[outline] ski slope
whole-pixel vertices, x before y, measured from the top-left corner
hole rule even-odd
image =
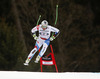
[[[52,73],[54,72],[50,73],[50,72],[45,73],[47,72],[25,72],[11,71],[0,71],[0,79],[100,79],[100,73],[90,73],[82,72],[84,73],[80,72],[82,73],[78,72],[79,73],[73,72],[59,73],[54,73],[56,72]]]

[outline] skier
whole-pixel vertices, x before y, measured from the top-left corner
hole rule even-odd
[[[28,65],[30,61],[35,54],[39,49],[42,45],[43,46],[41,50],[36,58],[37,59],[33,62],[37,63],[38,63],[38,62],[42,56],[43,56],[46,51],[48,46],[49,46],[50,41],[52,41],[58,36],[59,32],[59,30],[58,29],[53,27],[47,24],[49,23],[45,20],[43,20],[40,25],[35,26],[31,31],[33,36],[36,41],[35,47],[34,48],[30,53],[27,58],[24,64],[24,65]],[[36,31],[39,31],[39,35],[37,38],[36,34]],[[54,32],[54,35],[52,36],[50,36],[51,32]]]

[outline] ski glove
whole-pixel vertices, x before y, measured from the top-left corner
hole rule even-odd
[[[56,38],[53,36],[52,36],[50,37],[50,41],[52,41]]]
[[[34,39],[37,40],[39,38],[35,35],[37,34],[33,34]]]
[[[39,38],[37,36],[33,38],[36,40]]]

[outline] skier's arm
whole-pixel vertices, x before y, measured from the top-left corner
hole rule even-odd
[[[51,40],[55,39],[59,34],[60,33],[59,29],[55,28],[56,27],[51,27],[51,31],[55,33],[51,36]]]
[[[40,25],[36,26],[31,30],[31,33],[35,40],[37,39],[36,32],[37,31],[39,30],[39,26]]]

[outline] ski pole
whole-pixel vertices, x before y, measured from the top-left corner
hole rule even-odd
[[[37,22],[37,26],[40,20],[41,16],[40,14]]]
[[[55,25],[56,25],[58,17],[58,5],[56,5],[56,14]]]
[[[56,5],[56,17],[54,27],[56,25],[58,17],[58,5]],[[52,37],[54,34],[55,33],[52,33]]]

